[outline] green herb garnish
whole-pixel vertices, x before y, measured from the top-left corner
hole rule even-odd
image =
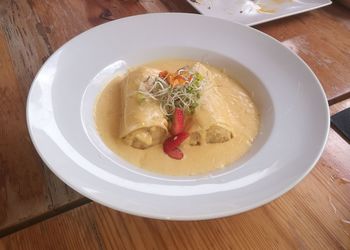
[[[205,79],[202,75],[197,72],[193,72],[187,65],[177,71],[176,74],[181,76],[184,80],[184,83],[179,85],[172,85],[168,83],[166,79],[159,76],[155,77],[149,77],[141,84],[139,89],[139,93],[146,97],[149,97],[155,100],[158,100],[161,108],[168,118],[171,118],[175,110],[175,108],[179,108],[190,114],[193,114],[200,98],[201,89],[205,83]]]

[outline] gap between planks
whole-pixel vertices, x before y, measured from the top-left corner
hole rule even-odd
[[[35,224],[37,224],[51,218],[62,214],[71,210],[92,202],[91,200],[85,197],[82,198],[78,200],[77,200],[53,210],[47,212],[35,217],[31,218],[20,223],[0,230],[0,238],[7,236],[21,230],[29,227]]]
[[[332,106],[345,100],[350,98],[350,92],[345,92],[347,93],[344,93],[340,95],[334,97],[328,100],[328,105],[331,106]]]

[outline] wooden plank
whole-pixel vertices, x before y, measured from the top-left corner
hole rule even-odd
[[[167,12],[172,9],[167,8],[165,4],[164,4],[159,0],[150,1],[148,0],[138,0],[148,13],[166,12]],[[185,0],[181,0],[179,1],[183,1]]]
[[[348,249],[350,245],[350,184],[339,180],[350,176],[349,164],[350,160],[350,145],[346,144],[332,129],[324,154],[314,170],[299,184],[289,192],[280,198],[260,208],[238,215],[216,220],[185,222],[176,222],[148,219],[129,215],[115,211],[94,203],[88,204],[1,239],[0,244],[9,249],[54,249],[59,248],[66,249],[70,248],[91,249],[242,249],[246,248],[265,249],[273,248],[284,249]]]
[[[0,187],[1,192],[0,205],[0,233],[13,230],[11,228],[19,225],[49,212],[57,210],[71,202],[77,201],[81,199],[87,200],[69,188],[56,177],[42,162],[36,152],[30,140],[26,126],[25,111],[25,103],[27,94],[34,75],[44,61],[54,50],[48,43],[41,27],[38,18],[27,1],[0,1],[0,16],[0,74],[1,78],[0,83],[1,100],[0,115],[0,160],[1,164],[0,173]]]
[[[333,104],[334,102],[346,97],[350,94],[350,73],[349,69],[350,61],[350,36],[345,34],[350,34],[349,14],[347,9],[337,3],[333,3],[332,5],[321,9],[256,26],[256,28],[274,37],[299,55],[311,68],[316,74],[324,88],[329,101]]]
[[[11,225],[15,221],[20,221],[47,210],[52,204],[49,191],[45,179],[42,164],[31,143],[25,124],[25,111],[23,108],[23,100],[20,95],[17,82],[6,43],[0,32],[0,97],[0,177],[0,229]]]
[[[168,11],[173,12],[179,12],[194,13],[198,13],[198,11],[191,6],[186,0],[157,0],[159,3],[159,1],[163,3],[168,9]]]

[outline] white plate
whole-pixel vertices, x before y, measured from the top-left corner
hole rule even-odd
[[[194,8],[204,15],[221,18],[247,25],[249,26],[258,24],[289,16],[301,13],[323,7],[331,4],[331,0],[199,0],[195,1],[187,0]]]
[[[49,168],[60,178],[75,190],[93,200],[115,209],[133,214],[154,218],[186,220],[215,218],[239,213],[262,205],[278,197],[296,185],[312,168],[318,159],[324,147],[329,127],[329,115],[327,101],[319,81],[307,65],[298,57],[274,39],[260,32],[248,27],[219,19],[194,14],[172,14],[168,13],[134,16],[103,24],[81,34],[68,42],[52,55],[42,67],[33,82],[27,101],[27,121],[31,137],[38,152]],[[134,66],[155,59],[178,56],[201,60],[226,69],[229,74],[234,74],[252,95],[260,110],[262,123],[261,132],[255,142],[252,150],[240,161],[221,171],[205,176],[182,177],[174,178],[145,172],[110,153],[96,138],[92,115],[93,103],[98,92],[112,76],[125,69],[125,66]]]

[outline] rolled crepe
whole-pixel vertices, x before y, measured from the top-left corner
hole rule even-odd
[[[159,102],[149,97],[144,96],[138,92],[141,83],[150,78],[154,78],[159,74],[159,70],[143,67],[130,72],[124,81],[121,91],[121,99],[123,111],[120,132],[120,137],[129,145],[135,148],[144,149],[154,145],[162,143],[167,133],[167,120],[160,107]]]
[[[197,72],[203,76],[205,80],[197,108],[196,109],[191,122],[192,125],[190,129],[190,138],[189,143],[192,145],[201,145],[204,141],[207,143],[223,143],[233,138],[233,116],[227,103],[221,91],[219,83],[220,79],[216,73],[212,73],[207,67],[200,63],[196,63],[193,67],[193,71]]]

